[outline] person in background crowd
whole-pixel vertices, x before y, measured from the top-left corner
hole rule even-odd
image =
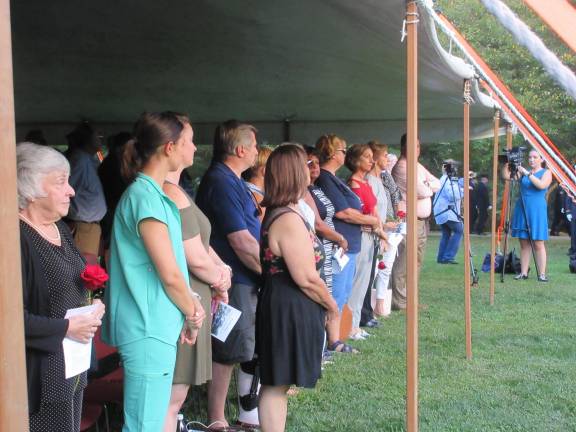
[[[95,156],[101,147],[101,137],[86,121],[76,127],[67,137],[69,145],[66,155],[70,162],[71,169],[70,182],[76,193],[71,202],[69,214],[67,218],[71,227],[77,247],[89,262],[94,262],[98,259],[101,234],[100,222],[105,215],[107,210],[103,188],[97,173],[99,162]]]
[[[552,195],[552,191],[554,196],[553,207],[553,217],[550,230],[550,235],[554,236],[558,236],[562,230],[566,227],[568,221],[565,217],[566,207],[566,191],[556,183],[548,190],[548,195]]]
[[[324,248],[312,229],[299,212],[298,202],[306,193],[309,180],[305,153],[300,145],[286,144],[275,149],[268,160],[265,178],[265,196],[263,204],[267,209],[262,227],[261,244],[261,259],[263,270],[263,287],[259,294],[257,314],[257,350],[262,386],[259,405],[262,432],[284,431],[287,412],[287,392],[290,386],[313,388],[321,374],[321,363],[326,313],[329,321],[338,315],[338,309],[319,273],[323,266]]]
[[[442,264],[457,264],[455,258],[458,251],[463,232],[463,223],[461,217],[461,205],[463,194],[463,189],[460,185],[458,178],[452,175],[452,168],[446,169],[447,165],[451,167],[455,166],[456,162],[452,160],[446,160],[443,165],[443,174],[439,181],[441,185],[440,190],[434,198],[433,205],[433,210],[436,223],[441,229],[442,233],[438,248],[437,259],[437,263]]]
[[[127,132],[121,132],[109,138],[108,145],[108,153],[98,168],[98,175],[101,182],[106,203],[107,210],[105,216],[101,221],[102,237],[102,244],[104,252],[104,256],[107,257],[110,245],[110,239],[115,210],[122,195],[130,183],[123,174],[123,169],[122,165],[125,146],[132,137],[131,133]]]
[[[566,194],[565,207],[566,218],[570,226],[570,231],[571,243],[570,247],[568,251],[568,255],[571,256],[576,255],[576,201],[568,194]]]
[[[427,220],[430,216],[432,207],[431,196],[440,189],[440,181],[430,173],[422,164],[418,163],[417,168],[417,183],[416,187],[417,199],[417,218],[418,246],[417,253],[418,271],[421,267],[427,238]],[[398,256],[392,270],[392,280],[391,278],[393,292],[392,307],[398,310],[406,308],[406,243],[405,240],[398,246]],[[405,133],[401,138],[401,156],[392,171],[392,175],[404,198],[406,199],[407,162],[406,158],[407,146],[407,139]],[[418,159],[420,152],[420,143],[417,139],[416,155]],[[405,211],[406,207],[405,201],[399,203],[399,209]]]
[[[564,206],[567,220],[569,224],[570,229],[569,231],[571,239],[571,245],[568,251],[568,256],[576,255],[576,197],[573,197],[570,193],[566,193],[565,205]],[[576,172],[576,160],[573,160],[573,167],[575,174]]]
[[[380,177],[383,184],[386,196],[386,215],[381,215],[384,219],[391,220],[395,219],[398,208],[398,204],[402,199],[402,195],[391,174],[392,169],[398,160],[394,154],[389,154],[387,145],[383,144],[376,140],[371,140],[368,143],[374,154],[375,162],[375,167],[372,169],[381,171]]]
[[[105,306],[98,301],[97,309],[93,313],[64,318],[68,309],[85,306],[87,301],[87,293],[80,276],[85,267],[84,260],[74,244],[70,231],[61,218],[66,216],[74,191],[68,182],[70,167],[65,157],[54,149],[30,143],[22,143],[17,146],[17,176],[21,250],[28,401],[30,432],[63,431],[76,432],[80,430],[83,392],[87,383],[86,372],[70,378],[65,379],[65,366],[62,342],[65,337],[84,344],[89,343],[100,325]]]
[[[134,140],[127,144],[125,156],[132,171],[132,182],[120,199],[115,213],[111,244],[109,285],[105,292],[105,299],[110,311],[105,320],[102,333],[102,341],[118,348],[122,360],[124,371],[124,432],[159,432],[164,424],[170,399],[178,342],[193,344],[206,314],[196,294],[189,287],[188,270],[182,236],[182,228],[178,207],[162,190],[167,174],[193,162],[194,147],[190,123],[186,116],[172,112],[142,113],[134,128]]]
[[[31,129],[26,135],[24,139],[25,142],[35,143],[36,144],[46,146],[48,145],[47,141],[41,129]]]
[[[238,374],[238,392],[241,400],[239,422],[245,424],[258,425],[257,394],[250,390],[257,387],[254,356],[255,336],[255,320],[257,296],[261,281],[260,248],[260,223],[257,210],[251,195],[241,177],[242,173],[255,164],[258,154],[256,130],[253,126],[230,119],[216,128],[212,164],[203,177],[197,193],[196,203],[212,224],[210,244],[223,261],[230,265],[233,271],[232,286],[229,291],[229,304],[243,313],[225,342],[212,338],[213,358],[213,378],[208,389],[208,420],[210,424],[217,422],[219,426],[228,427],[224,411],[231,376],[235,364],[240,363],[240,370]]]
[[[332,259],[334,250],[340,247],[346,252],[348,248],[348,244],[344,236],[335,231],[333,219],[335,210],[333,204],[320,188],[314,184],[320,173],[319,153],[314,147],[308,146],[305,149],[307,156],[307,162],[310,178],[310,183],[308,187],[308,192],[304,198],[315,214],[315,229],[316,233],[323,243],[325,256],[323,270],[321,274],[329,292],[332,293]],[[331,320],[326,323],[326,329],[328,341],[328,346],[333,346],[339,339],[339,320]],[[349,348],[341,347],[348,352],[353,352],[353,348],[348,346]],[[325,351],[328,357],[329,351]]]
[[[488,219],[488,212],[491,207],[490,204],[488,185],[489,180],[487,174],[482,174],[479,176],[479,180],[476,184],[475,198],[476,202],[477,214],[476,224],[472,229],[476,234],[480,235],[484,235],[485,226]]]
[[[258,150],[258,156],[254,165],[242,173],[242,177],[245,182],[248,189],[252,196],[256,206],[259,211],[259,219],[262,220],[264,216],[265,209],[260,205],[264,197],[264,179],[266,162],[272,151],[272,149],[268,147],[260,147]]]
[[[398,156],[392,153],[389,153],[388,156],[388,164],[386,169],[390,174],[398,160]]]
[[[569,232],[571,239],[571,244],[569,249],[567,255],[572,256],[576,255],[576,197],[573,197],[571,193],[566,192],[564,207],[565,216],[569,226]],[[575,174],[576,172],[576,160],[573,160],[573,167]]]
[[[470,217],[469,226],[472,232],[475,228],[478,216],[477,196],[476,191],[477,193],[477,186],[478,182],[476,173],[470,170],[469,175],[469,204],[470,214],[469,219]]]
[[[360,251],[361,237],[360,225],[371,225],[375,228],[379,226],[379,219],[370,215],[366,215],[361,212],[362,205],[357,195],[340,179],[336,175],[336,171],[344,165],[346,150],[346,142],[334,134],[321,136],[317,141],[316,146],[320,156],[321,169],[316,184],[324,193],[333,204],[335,211],[334,220],[335,231],[344,236],[348,244],[348,250],[346,254],[350,261],[341,269],[337,261],[333,258],[332,267],[333,274],[332,281],[332,294],[338,306],[340,312],[349,299],[356,267],[356,257]],[[332,351],[343,352],[353,352],[351,347],[338,340],[327,348]],[[340,325],[338,317],[337,329]]]
[[[398,241],[402,238],[402,234],[390,231],[397,231],[398,223],[394,222],[395,213],[390,214],[390,209],[394,207],[393,195],[396,203],[401,199],[401,195],[396,184],[387,170],[389,164],[388,155],[388,147],[384,144],[372,140],[368,144],[373,153],[374,165],[367,177],[368,182],[372,188],[376,197],[378,213],[382,219],[383,229],[387,231],[388,239],[386,247],[380,251],[385,268],[376,270],[374,285],[376,292],[376,303],[373,312],[371,305],[372,296],[371,289],[368,290],[364,300],[360,326],[373,327],[377,325],[376,317],[385,315],[385,299],[391,273],[396,256]]]
[[[547,261],[545,243],[548,238],[548,227],[547,204],[545,198],[546,192],[552,181],[552,173],[545,167],[545,163],[539,153],[535,150],[530,150],[528,157],[529,170],[521,166],[518,167],[517,178],[520,184],[520,196],[516,202],[511,223],[511,235],[519,239],[521,250],[521,272],[513,279],[520,280],[527,279],[531,254],[531,240],[533,244],[539,271],[537,278],[539,282],[549,282],[546,273],[546,267]],[[504,179],[509,180],[511,174],[507,164],[504,170]],[[528,232],[528,224],[530,232]]]
[[[367,291],[372,286],[374,274],[375,255],[379,249],[379,243],[386,240],[386,236],[383,230],[382,223],[377,208],[377,199],[367,177],[374,165],[372,149],[366,144],[355,144],[347,151],[345,161],[346,167],[352,172],[349,182],[350,189],[357,195],[361,202],[363,215],[370,216],[377,220],[369,225],[362,225],[361,246],[356,262],[356,268],[351,292],[348,301],[348,305],[352,312],[352,327],[350,336],[351,340],[364,340],[369,334],[360,328],[361,311]]]
[[[192,290],[200,295],[200,301],[205,311],[211,310],[211,303],[222,301],[228,303],[227,291],[231,284],[232,269],[222,261],[209,245],[211,225],[207,217],[202,213],[189,195],[178,184],[182,171],[187,167],[183,164],[178,170],[168,173],[163,189],[167,196],[178,206],[182,223],[182,234]],[[177,416],[186,398],[190,385],[201,385],[212,379],[211,317],[209,313],[193,346],[181,343],[178,347],[170,403],[164,427],[164,432],[172,432],[176,431]]]

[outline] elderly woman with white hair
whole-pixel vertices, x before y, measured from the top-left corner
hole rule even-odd
[[[80,276],[85,267],[85,262],[74,244],[70,231],[61,218],[67,214],[74,191],[68,182],[70,167],[65,157],[52,148],[29,143],[22,143],[17,146],[18,203],[19,207],[22,266],[24,316],[30,431],[79,431],[83,391],[87,382],[85,372],[66,379],[62,342],[65,337],[81,343],[89,343],[100,325],[105,306],[100,303],[94,312],[65,319],[66,310],[86,305],[87,293]]]

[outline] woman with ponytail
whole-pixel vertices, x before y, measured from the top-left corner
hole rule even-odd
[[[159,431],[163,426],[169,402],[178,342],[193,344],[206,314],[196,296],[190,289],[182,237],[181,222],[178,207],[161,191],[167,174],[183,165],[191,165],[194,152],[191,126],[186,116],[171,112],[143,113],[134,128],[134,140],[127,144],[123,172],[132,182],[123,195],[116,210],[112,232],[110,262],[110,280],[106,295],[106,303],[111,310],[103,327],[103,340],[116,347],[121,355],[124,369],[124,431]]]

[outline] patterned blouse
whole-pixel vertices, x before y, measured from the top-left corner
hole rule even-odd
[[[391,206],[389,205],[387,209],[387,219],[394,219],[398,204],[402,199],[402,195],[400,190],[397,185],[392,176],[388,171],[384,170],[381,174],[382,181],[385,189],[388,200],[388,202],[392,204]]]

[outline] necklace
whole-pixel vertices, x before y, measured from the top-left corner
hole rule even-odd
[[[57,234],[56,237],[52,237],[47,234],[38,226],[33,223],[21,213],[19,213],[19,217],[32,227],[38,232],[45,238],[50,241],[54,243],[59,243],[61,240],[61,238],[59,230],[55,223],[50,224],[55,228]]]

